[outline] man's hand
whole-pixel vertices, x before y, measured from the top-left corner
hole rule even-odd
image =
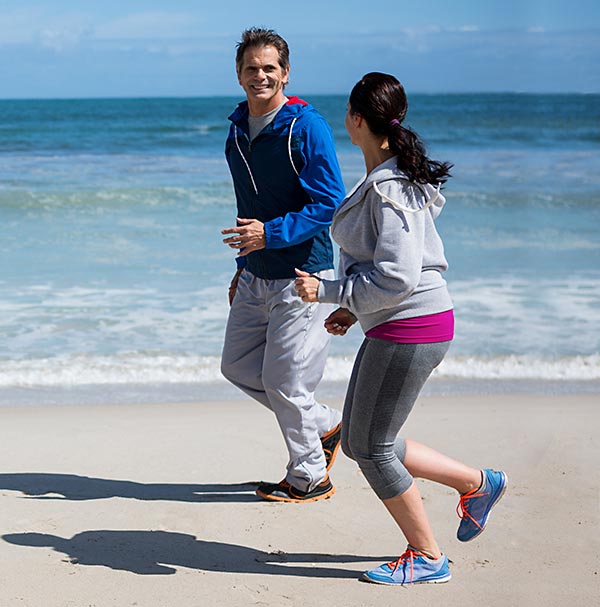
[[[328,316],[324,323],[324,325],[328,333],[335,335],[345,335],[347,331],[353,324],[357,322],[357,318],[348,310],[345,308],[338,308]]]
[[[305,302],[317,302],[318,300],[317,296],[319,283],[320,282],[319,278],[298,269],[294,269],[298,277],[295,281],[294,287],[300,298]]]
[[[263,223],[255,219],[247,219],[237,218],[237,227],[224,229],[220,232],[223,234],[233,234],[235,235],[224,239],[223,242],[233,249],[239,249],[238,255],[243,256],[266,247],[266,237]]]
[[[237,290],[237,288],[239,277],[243,270],[243,268],[237,270],[231,282],[229,287],[228,294],[229,305],[231,306],[233,302],[234,297]]]

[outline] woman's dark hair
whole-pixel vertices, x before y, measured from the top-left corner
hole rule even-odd
[[[242,67],[245,51],[249,48],[271,46],[277,50],[278,54],[278,61],[281,68],[284,72],[289,66],[289,48],[286,41],[273,30],[253,27],[248,29],[243,32],[241,41],[237,44],[236,59],[236,69],[239,74]]]
[[[353,88],[349,100],[349,110],[351,114],[358,114],[364,118],[369,128],[373,134],[387,137],[390,151],[397,155],[398,168],[406,174],[410,180],[421,184],[428,183],[436,185],[445,182],[450,175],[451,163],[432,160],[427,157],[424,145],[416,133],[401,124],[405,117],[408,109],[408,102],[403,86],[394,76],[377,72],[373,72],[365,75]]]

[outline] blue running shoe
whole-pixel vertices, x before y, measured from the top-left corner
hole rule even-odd
[[[501,498],[506,490],[507,478],[504,472],[485,469],[483,473],[483,482],[480,488],[461,495],[456,514],[462,519],[457,532],[458,541],[466,542],[475,538],[483,531],[488,520],[491,509]]]
[[[401,585],[421,583],[444,583],[451,579],[447,557],[443,555],[435,560],[410,547],[395,561],[383,565],[363,573],[361,579],[368,582],[390,585]]]

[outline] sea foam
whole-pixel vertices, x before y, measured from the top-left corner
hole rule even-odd
[[[0,365],[0,387],[66,387],[90,385],[163,384],[202,384],[225,381],[220,373],[220,358],[215,356],[177,355],[166,354],[149,355],[137,353],[124,353],[111,356],[74,355],[35,359],[2,361]],[[600,356],[596,355],[545,359],[529,356],[511,356],[487,358],[450,356],[434,371],[434,378],[447,379],[474,379],[499,380],[522,379],[562,381],[584,381],[600,379]],[[328,358],[323,381],[347,382],[353,365],[353,357],[336,356]]]

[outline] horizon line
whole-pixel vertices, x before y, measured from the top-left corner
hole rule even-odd
[[[188,95],[116,95],[90,96],[40,97],[0,97],[0,102],[5,101],[65,101],[120,100],[177,99],[239,99],[244,100],[243,93],[239,95],[234,94]],[[432,92],[422,91],[414,91],[410,95],[437,96],[484,95],[507,95],[530,96],[564,96],[568,95],[589,96],[600,95],[600,90],[585,92],[580,91],[544,92],[520,91],[509,90],[503,91],[455,91],[451,92],[445,91]],[[347,97],[349,93],[305,93],[303,97]]]

